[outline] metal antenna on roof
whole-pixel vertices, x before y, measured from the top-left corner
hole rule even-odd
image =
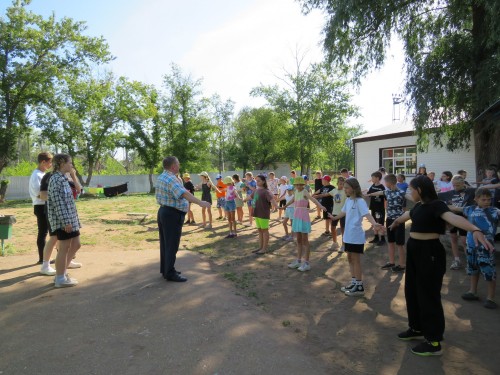
[[[403,101],[404,102],[403,96],[400,94],[392,94],[393,106],[392,118],[392,122],[399,121],[400,119],[400,105]]]

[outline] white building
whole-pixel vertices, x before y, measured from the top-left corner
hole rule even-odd
[[[378,170],[381,166],[385,167],[387,173],[403,173],[407,178],[407,183],[417,173],[419,164],[424,164],[428,172],[435,171],[437,180],[443,171],[451,171],[453,175],[462,168],[468,172],[468,182],[475,181],[476,177],[474,137],[471,137],[471,143],[470,150],[462,150],[451,153],[444,148],[437,148],[430,144],[427,152],[417,152],[417,138],[414,132],[413,124],[409,121],[394,121],[391,125],[353,138],[355,165],[355,174],[363,189],[370,186],[369,180],[372,173]]]

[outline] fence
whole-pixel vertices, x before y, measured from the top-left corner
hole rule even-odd
[[[128,183],[128,193],[145,193],[150,191],[149,176],[147,175],[120,175],[116,176],[96,175],[92,177],[90,187],[96,187],[97,185],[106,186],[116,186],[124,183]],[[29,190],[29,181],[30,177],[26,176],[21,176],[19,177],[7,177],[10,181],[6,194],[5,199],[9,200],[30,199]],[[273,170],[278,178],[283,175],[289,176],[290,172],[290,168],[285,166]],[[197,185],[201,183],[201,179],[198,175],[193,173],[191,177],[193,184]],[[243,174],[242,171],[226,171],[221,174],[224,176],[231,176],[236,173],[240,175],[240,178]],[[208,174],[214,182],[218,173],[212,172]],[[255,175],[262,173],[266,173],[269,171],[251,171]],[[153,175],[153,182],[155,183],[158,175]]]

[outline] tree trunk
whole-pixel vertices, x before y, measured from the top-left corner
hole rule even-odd
[[[478,174],[477,181],[483,180],[484,175],[484,171],[486,167],[492,164],[496,165],[496,168],[500,167],[500,121],[494,122],[494,120],[488,121],[486,120],[475,123],[474,128],[475,154],[476,169]]]
[[[150,191],[151,194],[155,193],[155,189],[153,181],[153,170],[151,167],[149,175]]]

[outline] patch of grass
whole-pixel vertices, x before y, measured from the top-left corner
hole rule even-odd
[[[284,320],[283,322],[282,320],[282,325],[285,327],[287,327],[291,325],[291,322],[288,320]]]

